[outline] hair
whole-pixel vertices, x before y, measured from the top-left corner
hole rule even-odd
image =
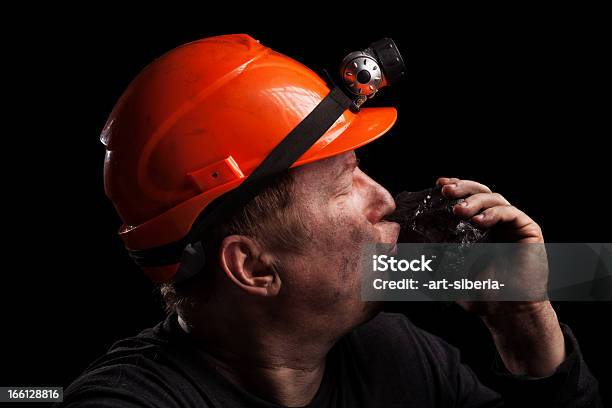
[[[167,314],[175,312],[183,316],[196,307],[199,302],[208,300],[214,292],[219,273],[218,257],[220,244],[225,237],[231,235],[244,235],[256,240],[265,246],[274,250],[283,251],[290,251],[299,253],[303,243],[307,238],[307,230],[300,218],[299,212],[293,208],[293,177],[290,170],[283,173],[257,195],[246,205],[223,222],[212,226],[203,237],[206,264],[201,272],[179,284],[173,282],[163,283],[158,288]]]

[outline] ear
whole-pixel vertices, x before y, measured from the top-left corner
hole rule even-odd
[[[273,260],[271,255],[265,252],[257,242],[248,237],[241,235],[231,235],[224,238],[220,246],[219,252],[220,267],[230,279],[234,283],[243,290],[250,294],[261,296],[275,296],[280,292],[281,282],[276,270],[273,266]]]

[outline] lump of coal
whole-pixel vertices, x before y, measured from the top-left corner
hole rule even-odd
[[[401,228],[398,242],[413,243],[466,243],[483,242],[487,240],[488,233],[478,228],[469,222],[461,219],[453,213],[452,208],[459,200],[448,200],[443,196],[439,187],[436,187],[417,192],[401,192],[396,197],[396,210],[384,219],[400,223]]]

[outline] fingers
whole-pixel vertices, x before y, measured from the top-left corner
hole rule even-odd
[[[478,193],[468,197],[464,200],[453,207],[453,212],[457,215],[464,218],[470,218],[485,209],[497,206],[509,206],[510,204],[501,194],[495,193]]]
[[[541,231],[539,231],[539,226],[527,215],[524,212],[513,206],[496,206],[487,209],[481,213],[471,218],[471,221],[481,228],[488,229],[498,224],[503,224],[516,231],[517,234],[522,238],[526,238],[532,235],[537,236],[541,235]],[[533,229],[533,231],[525,231],[529,228]]]
[[[441,187],[441,186],[452,183],[457,183],[461,180],[457,178],[451,178],[441,177],[437,179],[436,184],[436,185]]]
[[[464,198],[453,207],[453,212],[464,219],[468,219],[476,226],[482,229],[489,229],[497,225],[503,225],[504,237],[509,242],[544,242],[541,229],[532,219],[523,212],[510,204],[502,195],[493,192],[485,185],[469,180],[463,180],[455,178],[439,178],[435,183],[442,188],[442,194],[449,199]]]
[[[451,199],[454,198],[462,198],[473,194],[482,193],[491,193],[491,190],[486,186],[477,182],[469,180],[462,180],[455,178],[440,178],[436,181],[436,185],[441,187],[442,194],[446,197]]]

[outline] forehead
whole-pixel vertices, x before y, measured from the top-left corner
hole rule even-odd
[[[304,190],[317,190],[324,189],[329,186],[333,186],[337,182],[338,178],[350,164],[355,162],[356,158],[354,151],[349,151],[344,153],[298,167],[294,169],[294,177],[295,187]]]
[[[355,161],[356,157],[354,151],[348,151],[328,158],[307,164],[296,168],[296,176],[301,176],[302,178],[306,178],[314,176],[329,176],[336,177],[349,165]]]

